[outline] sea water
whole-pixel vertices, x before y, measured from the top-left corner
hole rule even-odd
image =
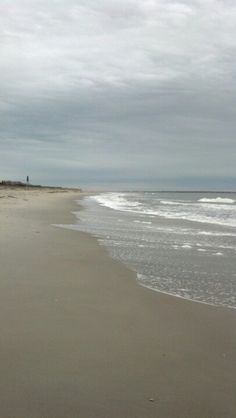
[[[113,257],[122,261],[137,273],[138,280],[141,284],[154,290],[205,303],[236,308],[236,193],[226,193],[218,194],[212,193],[126,192],[115,193],[110,192],[85,197],[83,201],[84,210],[77,212],[78,223],[72,227],[95,235],[101,244],[106,246]]]

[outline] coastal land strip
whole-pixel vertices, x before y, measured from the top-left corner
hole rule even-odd
[[[184,300],[147,289],[138,285],[135,274],[119,262],[110,258],[106,250],[90,235],[80,232],[52,226],[56,224],[72,224],[76,222],[72,211],[79,210],[75,202],[81,195],[77,190],[71,190],[29,189],[0,188],[0,346],[0,418],[226,418],[234,418],[236,414],[236,310],[214,307]]]

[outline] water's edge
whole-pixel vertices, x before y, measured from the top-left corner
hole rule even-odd
[[[141,282],[139,278],[140,274],[131,266],[123,261],[113,256],[109,250],[109,246],[100,240],[99,237],[94,234],[90,232],[86,231],[86,234],[90,235],[92,237],[96,240],[98,244],[106,249],[108,256],[117,261],[121,262],[122,264],[136,275],[136,280],[139,285],[153,292],[153,291],[161,294],[165,294],[171,297],[176,297],[174,298],[182,299],[189,302],[193,302],[201,304],[206,305],[219,309],[236,309],[236,307],[224,305],[220,305],[190,298],[191,297],[184,297],[177,294],[158,289],[148,285]],[[55,225],[53,226],[69,229],[77,230],[81,232],[85,232],[80,227],[80,222],[81,222],[79,214],[83,211],[86,211],[86,208],[83,202],[84,198],[93,194],[88,193],[86,196],[82,196],[76,199],[75,202],[77,206],[78,210],[70,212],[76,217],[78,222],[74,224],[68,225]],[[100,193],[96,193],[96,195],[98,194]]]

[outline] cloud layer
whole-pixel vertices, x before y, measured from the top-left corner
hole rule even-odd
[[[52,1],[6,0],[1,2],[0,9],[1,62],[0,67],[0,113],[1,117],[0,148],[1,163],[0,178],[20,178],[29,174],[34,182],[115,186],[176,187],[192,187],[233,188],[236,177],[235,111],[236,107],[235,83],[236,69],[236,6],[234,1],[212,0],[173,1],[163,0],[62,0]]]

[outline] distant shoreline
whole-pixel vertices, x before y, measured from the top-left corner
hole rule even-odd
[[[83,190],[80,188],[73,187],[53,186],[46,186],[29,184],[20,182],[10,181],[3,181],[1,182],[0,183],[0,188],[1,190],[8,189],[27,190],[31,189],[46,190],[51,189],[49,190],[62,191],[76,191],[80,192]]]

